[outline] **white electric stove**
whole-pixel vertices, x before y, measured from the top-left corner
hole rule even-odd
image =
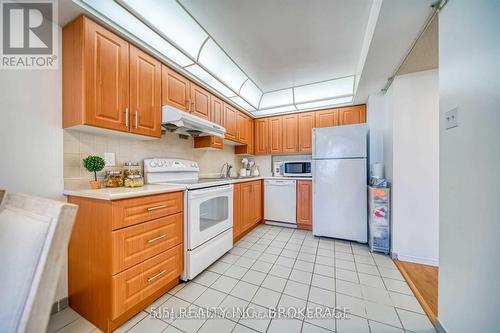
[[[230,180],[222,179],[198,178],[199,168],[197,162],[187,160],[162,158],[144,159],[144,172],[146,184],[167,184],[182,185],[186,187],[184,198],[184,271],[180,279],[191,280],[232,248],[233,234],[233,186]]]

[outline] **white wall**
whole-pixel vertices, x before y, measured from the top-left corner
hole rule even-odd
[[[438,242],[439,158],[439,123],[438,70],[432,70],[397,76],[386,94],[372,94],[368,100],[368,121],[370,128],[370,163],[383,162],[385,166],[385,174],[392,187],[391,236],[392,253],[402,260],[434,265],[438,264]]]
[[[438,320],[448,333],[476,332],[499,332],[498,311],[500,304],[500,240],[500,81],[500,2],[487,0],[473,1],[455,0],[449,2],[440,14],[439,20],[440,106],[441,123],[440,134],[440,164],[441,170],[440,189],[440,252]],[[449,130],[444,129],[444,112],[458,107],[459,126]]]
[[[439,203],[439,108],[438,75],[437,70],[429,70],[396,77],[392,85],[393,125],[393,196],[392,200],[393,208],[393,253],[397,253],[400,260],[438,265]]]

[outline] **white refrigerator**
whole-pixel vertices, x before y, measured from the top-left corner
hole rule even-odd
[[[313,129],[312,175],[313,179],[313,235],[322,236],[357,241],[363,243],[367,243],[367,134],[368,130],[366,124],[352,125]]]

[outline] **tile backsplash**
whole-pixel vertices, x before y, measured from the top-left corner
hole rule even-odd
[[[200,169],[200,176],[215,176],[219,174],[222,164],[227,162],[233,165],[233,171],[235,175],[240,165],[241,157],[234,155],[234,146],[225,146],[223,150],[193,149],[193,138],[181,139],[177,134],[167,133],[159,139],[145,140],[95,134],[91,134],[69,129],[64,131],[64,177],[66,185],[93,178],[91,174],[82,166],[82,159],[89,155],[97,155],[103,157],[105,152],[110,153],[115,153],[116,167],[107,167],[98,175],[103,178],[104,170],[121,168],[126,161],[138,161],[142,163],[143,159],[153,157],[180,158],[198,161]]]

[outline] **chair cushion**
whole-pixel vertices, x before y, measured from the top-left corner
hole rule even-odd
[[[35,275],[38,267],[50,224],[50,218],[7,206],[0,213],[0,281],[0,294],[2,298],[0,305],[0,332],[15,332],[26,305],[27,299],[34,281],[41,278]]]

